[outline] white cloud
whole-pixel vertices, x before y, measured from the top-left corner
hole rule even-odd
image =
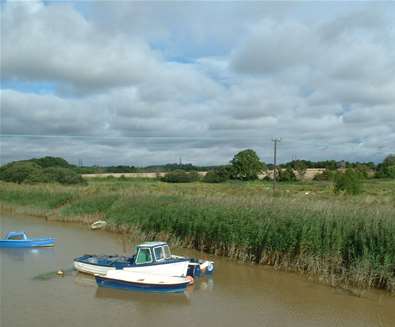
[[[104,90],[110,87],[114,87],[140,83],[148,76],[152,76],[160,64],[160,56],[153,52],[143,40],[126,38],[122,35],[112,35],[104,33],[96,28],[93,24],[87,21],[69,5],[36,5],[32,11],[29,3],[14,3],[5,5],[2,26],[2,53],[1,62],[3,77],[9,79],[18,79],[28,81],[50,81],[58,84],[59,88],[80,93]]]
[[[182,160],[202,164],[223,163],[229,161],[235,152],[247,147],[255,148],[265,161],[271,161],[271,137],[280,135],[283,140],[279,149],[280,160],[290,160],[295,153],[300,158],[313,159],[381,160],[386,153],[395,152],[395,25],[381,7],[371,13],[359,3],[356,10],[350,5],[346,13],[320,11],[321,6],[305,3],[301,5],[250,3],[244,7],[234,3],[197,4],[117,3],[116,7],[103,3],[81,3],[80,7],[65,3],[44,5],[39,1],[32,3],[5,3],[2,8],[2,45],[1,68],[4,88],[1,92],[1,133],[9,135],[1,139],[2,161],[45,155],[60,155],[76,162],[80,159],[93,164],[148,164]],[[36,87],[40,83],[55,85],[55,89],[38,95]],[[310,5],[314,15],[306,11]]]

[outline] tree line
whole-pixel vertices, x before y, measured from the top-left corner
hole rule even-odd
[[[50,156],[12,162],[0,167],[0,180],[19,183],[38,183],[57,182],[63,184],[75,184],[84,183],[81,173],[118,173],[141,172],[168,172],[161,180],[168,182],[193,182],[201,179],[206,182],[218,183],[230,180],[237,180],[246,181],[258,179],[259,175],[274,167],[273,165],[264,163],[253,149],[247,149],[237,153],[227,165],[215,166],[195,166],[191,164],[169,164],[139,168],[125,165],[102,167],[80,167],[71,164],[62,158]],[[306,160],[294,160],[288,163],[280,164],[274,173],[266,175],[265,179],[271,179],[275,173],[278,181],[292,182],[303,177],[308,168],[320,168],[325,170],[315,176],[314,180],[338,180],[341,186],[340,180],[356,180],[370,177],[381,178],[395,178],[395,154],[387,156],[382,163],[376,164],[371,162],[365,163],[328,160],[315,162]],[[198,173],[200,171],[208,171],[202,179]]]

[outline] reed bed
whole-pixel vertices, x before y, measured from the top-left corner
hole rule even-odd
[[[323,184],[281,186],[279,196],[272,198],[267,184],[223,184],[216,186],[199,183],[188,185],[169,185],[158,182],[134,182],[102,181],[92,183],[84,187],[67,187],[55,185],[40,185],[34,186],[0,183],[0,202],[5,205],[29,208],[40,208],[47,216],[66,221],[70,220],[91,221],[90,217],[107,219],[111,229],[141,233],[147,239],[166,239],[188,247],[249,262],[271,265],[279,269],[302,272],[332,285],[346,285],[361,287],[375,287],[395,292],[395,199],[393,191],[395,184],[384,182],[385,188],[380,191],[380,184],[371,187],[378,195],[371,192],[358,197],[334,196],[327,190],[331,185]],[[286,192],[290,186],[294,187],[294,191]],[[306,195],[307,188],[312,192]]]

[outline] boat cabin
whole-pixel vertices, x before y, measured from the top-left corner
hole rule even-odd
[[[136,249],[135,262],[136,265],[142,264],[159,263],[172,258],[172,256],[168,244],[164,242],[146,242],[141,244],[137,245]]]
[[[5,238],[7,240],[26,240],[28,239],[26,233],[22,231],[11,232],[7,233],[7,234]]]

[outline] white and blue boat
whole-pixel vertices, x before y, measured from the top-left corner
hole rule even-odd
[[[29,238],[25,232],[21,231],[11,231],[2,239],[0,239],[0,248],[21,248],[44,247],[50,247],[55,245],[55,239],[47,237],[43,238]]]
[[[167,276],[185,276],[189,275],[195,277],[200,275],[201,271],[208,273],[212,272],[214,268],[213,262],[209,261],[197,260],[189,258],[172,255],[169,248],[168,244],[164,242],[146,242],[136,246],[136,254],[130,257],[114,255],[84,255],[74,259],[74,268],[78,271],[83,273],[104,275],[113,270],[123,270],[131,272],[153,274]]]
[[[185,277],[166,276],[141,272],[133,272],[122,270],[109,270],[106,275],[95,275],[96,282],[99,287],[103,287],[128,290],[133,291],[155,292],[166,293],[172,293],[183,292],[191,281],[191,280]]]

